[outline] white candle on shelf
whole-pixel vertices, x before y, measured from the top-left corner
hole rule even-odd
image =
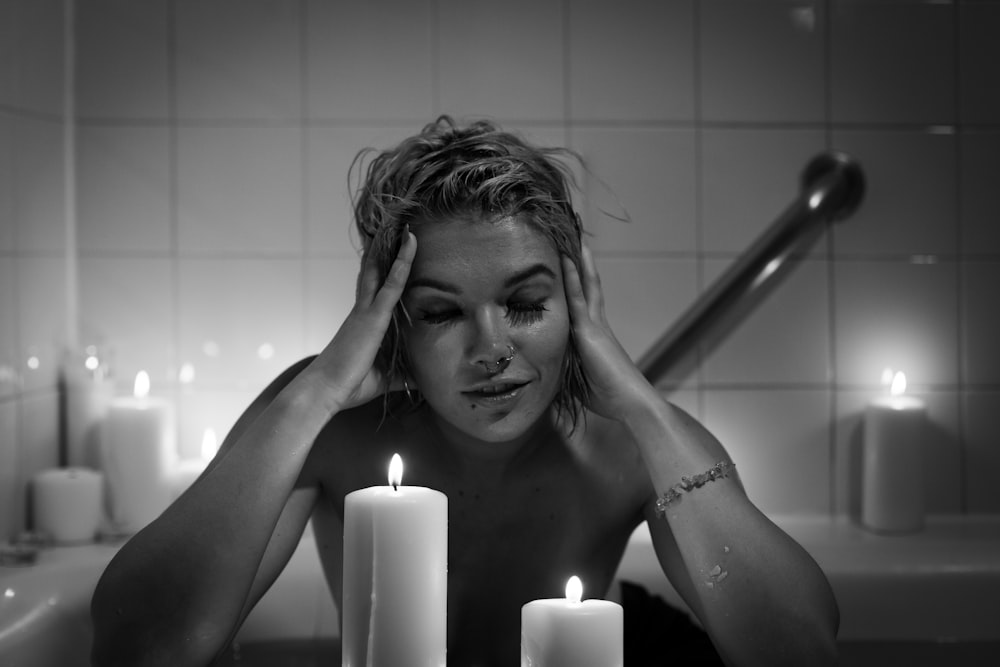
[[[582,600],[582,583],[575,575],[566,584],[566,598],[533,600],[522,607],[521,624],[521,667],[621,667],[623,663],[623,609],[619,604],[604,600]]]
[[[99,529],[103,514],[103,478],[100,473],[86,468],[62,468],[44,470],[34,477],[32,487],[34,530],[50,537],[58,544],[84,543],[93,541]]]
[[[106,415],[113,393],[113,382],[108,376],[106,362],[98,354],[96,347],[91,346],[86,349],[82,360],[76,355],[71,355],[64,367],[64,379],[66,419],[66,462],[70,467],[100,468],[100,425]]]
[[[904,395],[906,384],[905,374],[897,372],[892,377],[890,394],[878,397],[869,403],[864,416],[862,470],[862,523],[873,530],[881,532],[906,532],[918,530],[924,525],[924,450],[927,428],[925,403],[918,398]]]
[[[422,487],[402,486],[402,461],[395,454],[389,467],[389,485],[366,488],[349,493],[345,496],[342,622],[342,654],[344,667],[444,667],[446,663],[447,549],[447,498],[442,492]]]
[[[218,447],[216,434],[213,428],[206,428],[203,434],[199,457],[178,460],[171,472],[171,496],[174,500],[190,487],[204,471],[217,452]]]
[[[135,533],[157,517],[171,502],[169,472],[176,459],[176,444],[172,404],[166,401],[149,396],[150,384],[148,374],[141,370],[137,375],[132,396],[115,397],[110,404],[102,435],[103,468],[108,481],[111,509],[111,518],[117,530],[125,534]]]

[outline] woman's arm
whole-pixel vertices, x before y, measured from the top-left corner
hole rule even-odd
[[[563,260],[565,287],[573,323],[574,339],[583,359],[590,391],[591,410],[620,422],[636,444],[650,477],[652,491],[646,515],[661,566],[701,621],[726,663],[732,665],[831,665],[836,663],[836,635],[839,619],[835,598],[824,574],[808,554],[750,503],[722,445],[698,422],[662,398],[637,369],[612,334],[605,317],[599,279],[590,252],[584,248],[582,277],[571,260]],[[655,503],[683,479],[705,473],[720,463],[728,475],[676,494],[660,514]]]
[[[159,517],[127,542],[108,566],[95,591],[91,606],[95,632],[93,659],[95,665],[206,665],[219,654],[265,587],[260,584],[282,568],[300,536],[317,493],[313,487],[294,491],[315,438],[336,413],[367,402],[382,391],[385,382],[373,365],[378,347],[403,289],[416,248],[416,239],[409,233],[384,284],[380,284],[374,263],[363,259],[356,304],[329,346],[271,396],[259,403],[260,413],[243,421],[249,424],[224,448],[201,477]],[[268,567],[264,577],[257,577],[266,554]]]

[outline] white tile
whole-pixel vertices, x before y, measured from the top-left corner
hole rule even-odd
[[[960,22],[959,30],[960,106],[961,120],[966,123],[997,123],[1000,117],[1000,42],[995,38],[1000,31],[1000,3],[962,3],[959,10]]]
[[[258,392],[250,390],[236,390],[214,389],[195,385],[180,388],[179,397],[179,420],[178,443],[179,455],[183,458],[196,458],[200,456],[202,443],[207,429],[215,431],[218,446],[221,446],[224,440],[241,415],[256,397]]]
[[[790,266],[786,275],[733,329],[721,332],[722,341],[706,356],[703,367],[703,380],[708,383],[824,383],[830,378],[830,346],[828,270],[828,262],[816,260],[801,260]],[[722,262],[708,260],[706,264],[706,286],[711,285],[728,265]]]
[[[300,260],[270,259],[182,259],[179,263],[179,363],[190,363],[194,367],[196,387],[203,387],[259,391],[281,371],[304,356],[303,267]]]
[[[994,391],[984,392],[968,392],[963,398],[963,411],[965,438],[965,476],[966,484],[965,493],[966,511],[972,513],[1000,513],[1000,488],[997,471],[1000,467],[1000,440],[997,435],[1000,431],[1000,393]]]
[[[169,135],[167,128],[151,127],[84,127],[79,128],[77,154],[78,176],[77,246],[83,251],[170,252],[172,241],[170,211]]]
[[[571,116],[576,120],[694,120],[694,13],[692,0],[665,3],[654,0],[628,0],[624,2],[590,2],[566,3],[569,16],[569,80]]]
[[[594,249],[606,251],[670,252],[691,251],[695,249],[695,145],[693,131],[646,128],[579,128],[573,130],[572,147],[581,153],[586,165],[585,192],[587,203],[583,216],[584,228],[595,235],[588,241]],[[618,220],[626,215],[631,218],[630,223]]]
[[[183,118],[272,119],[295,119],[301,116],[302,85],[300,31],[300,3],[277,0],[223,0],[207,3],[194,0],[178,0],[175,4],[177,101],[177,113]]]
[[[168,0],[149,0],[139,3],[122,0],[90,0],[77,3],[76,29],[77,65],[77,113],[84,117],[163,119],[168,118]]]
[[[825,150],[824,132],[817,130],[769,129],[707,129],[701,133],[701,156],[702,186],[701,205],[703,250],[741,252],[750,246],[800,195],[802,173],[813,158]]]
[[[18,106],[47,114],[61,114],[63,109],[64,91],[64,68],[65,0],[32,0],[18,2],[17,26],[19,42],[17,47],[18,61],[18,85],[17,100]]]
[[[360,184],[364,169],[370,160],[365,161],[350,172],[353,161],[360,151],[369,148],[384,150],[395,146],[398,142],[420,130],[421,124],[385,127],[311,127],[307,129],[308,171],[306,241],[306,251],[308,255],[331,254],[341,257],[355,256],[360,243],[354,228],[351,194]]]
[[[563,119],[564,115],[564,40],[563,19],[559,0],[512,0],[504,4],[503,11],[497,11],[497,5],[487,0],[441,0],[438,7],[437,60],[440,111],[457,116],[485,116],[510,121]]]
[[[50,121],[19,116],[14,122],[14,179],[15,186],[14,201],[17,224],[17,246],[19,250],[49,252],[65,250],[65,217],[63,129],[61,124]]]
[[[832,6],[832,76],[831,80],[832,118],[834,122],[898,122],[948,124],[955,122],[955,41],[954,37],[955,3],[923,2],[882,3],[835,0]]]
[[[957,250],[957,140],[955,135],[929,132],[845,130],[834,132],[833,146],[854,156],[865,173],[866,189],[862,203],[852,217],[832,228],[837,252],[847,254],[951,254]]]
[[[953,392],[913,393],[927,405],[927,428],[922,441],[925,485],[924,506],[927,513],[959,513],[962,505],[962,448],[959,425],[959,396]],[[862,498],[861,491],[864,411],[871,399],[883,390],[845,391],[837,393],[835,469],[835,512],[860,520]]]
[[[12,258],[0,255],[0,311],[3,315],[0,319],[0,402],[18,393],[23,366],[20,362],[18,351],[18,332],[17,289],[18,283],[15,262]]]
[[[963,279],[962,330],[964,334],[963,357],[963,381],[968,384],[1000,384],[1000,350],[997,345],[1000,335],[1000,312],[997,308],[997,287],[1000,283],[1000,261],[987,262],[969,262],[963,265]]]
[[[824,6],[817,2],[746,2],[742,0],[705,0],[700,3],[701,114],[703,119],[715,121],[753,121],[816,122],[825,120],[824,66],[825,32]]]
[[[959,182],[962,250],[968,255],[1000,253],[1000,225],[996,225],[997,213],[1000,209],[1000,190],[997,186],[997,166],[1000,162],[1000,132],[995,131],[965,132],[960,136],[961,178]]]
[[[750,500],[766,514],[809,514],[824,513],[830,511],[830,393],[823,390],[776,390],[736,391],[706,390],[704,394],[705,424],[721,442],[733,459]]]
[[[838,261],[835,266],[835,351],[837,380],[839,384],[877,385],[884,367],[905,373],[911,385],[954,384],[958,379],[958,349],[957,268],[954,263],[918,264],[898,262]]]
[[[67,295],[66,270],[63,258],[37,257],[22,257],[15,260],[17,273],[18,297],[17,323],[20,361],[26,390],[50,389],[55,386],[63,347],[67,331]]]
[[[15,198],[16,188],[14,158],[14,131],[15,121],[13,116],[0,111],[0,252],[6,252],[13,251],[16,247],[16,219]]]
[[[303,227],[301,129],[274,127],[188,127],[179,129],[178,144],[178,236],[179,248],[182,254],[213,253],[237,254],[242,253],[301,254]]]
[[[381,120],[404,119],[430,120],[434,107],[432,61],[434,50],[432,39],[433,4],[428,0],[380,0],[373,2],[333,3],[322,0],[309,0],[307,6],[307,104],[309,118]]]
[[[305,347],[308,354],[315,354],[321,351],[332,339],[349,313],[354,304],[355,290],[360,264],[359,258],[350,259],[332,258],[310,259],[306,261],[305,308]]]
[[[0,105],[7,106],[15,106],[17,102],[18,92],[19,43],[18,2],[1,2],[0,7]]]
[[[694,298],[696,290],[696,269],[694,260],[622,258],[598,257],[596,259],[605,299],[605,308],[609,323],[617,338],[629,355],[637,361],[669,327]],[[685,365],[660,380],[670,382],[681,381],[689,368]]]
[[[166,384],[175,380],[174,320],[171,260],[163,258],[82,258],[78,264],[80,279],[79,315],[81,342],[89,341],[98,342],[109,351],[112,370],[116,378],[127,384],[141,370],[147,370],[154,384]]]
[[[12,400],[0,400],[0,542],[5,542],[24,529],[25,491],[20,473],[19,454],[19,433],[18,422],[19,402]]]

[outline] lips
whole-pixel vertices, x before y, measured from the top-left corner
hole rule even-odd
[[[516,398],[519,394],[521,389],[529,383],[523,382],[508,381],[510,382],[495,382],[478,386],[469,390],[463,392],[466,396],[475,400],[489,402],[499,402]]]

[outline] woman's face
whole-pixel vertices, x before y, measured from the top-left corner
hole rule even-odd
[[[445,428],[484,442],[510,442],[520,439],[545,415],[560,386],[569,337],[570,323],[563,287],[560,257],[551,241],[531,226],[511,217],[492,223],[461,219],[433,221],[414,227],[418,248],[403,300],[412,322],[405,334],[413,380]],[[492,374],[485,361],[495,370],[497,360],[510,354],[509,345],[516,351],[507,368]]]

